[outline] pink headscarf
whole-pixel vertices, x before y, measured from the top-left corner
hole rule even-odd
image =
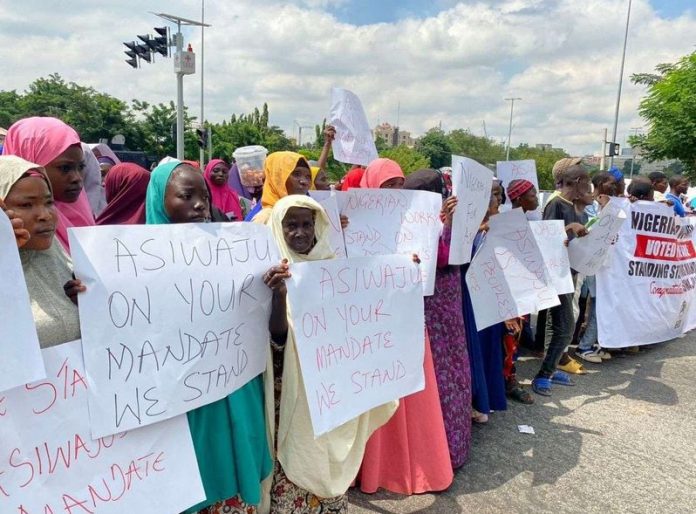
[[[30,117],[18,121],[9,128],[6,137],[2,154],[15,155],[45,167],[64,152],[69,147],[80,143],[80,137],[74,129],[60,120],[50,117]],[[69,247],[67,229],[71,227],[91,226],[95,224],[91,208],[84,189],[74,203],[55,202],[58,215],[56,235],[64,248],[69,254]]]
[[[398,163],[390,159],[384,158],[378,158],[370,163],[366,169],[360,183],[360,188],[379,188],[388,180],[399,177],[405,177]]]
[[[243,221],[243,216],[238,194],[227,184],[221,186],[214,183],[211,178],[213,169],[220,163],[227,165],[222,159],[214,159],[209,162],[205,168],[204,177],[207,183],[211,193],[211,203],[223,213],[226,215],[229,213],[234,213],[235,221]]]

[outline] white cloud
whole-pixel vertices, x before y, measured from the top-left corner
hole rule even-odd
[[[419,134],[441,121],[445,129],[468,127],[478,134],[485,119],[489,135],[499,139],[506,137],[510,106],[502,98],[509,96],[523,97],[515,106],[513,144],[548,142],[578,154],[597,150],[603,129],[612,127],[626,4],[623,0],[506,0],[486,3],[439,1],[445,10],[432,17],[356,27],[340,22],[324,10],[336,1],[306,0],[290,2],[240,0],[233,2],[207,2],[206,18],[214,26],[206,31],[206,117],[217,122],[235,112],[245,112],[268,101],[273,122],[292,132],[293,120],[313,124],[327,115],[331,85],[347,86],[361,96],[372,123],[395,120],[399,102],[401,127]],[[144,9],[195,18],[201,14],[195,3],[178,1],[106,2],[26,0],[8,9],[0,6],[0,57],[4,71],[0,88],[24,90],[35,78],[59,71],[65,78],[108,92],[123,99],[139,98],[152,102],[167,102],[175,98],[175,80],[170,59],[134,70],[125,65],[122,43],[163,23]],[[630,73],[651,71],[655,64],[673,60],[691,51],[696,24],[693,14],[670,20],[660,18],[645,0],[635,0],[631,24],[619,132],[620,143],[632,127],[642,125],[636,110],[644,89],[630,84]],[[185,77],[185,98],[193,114],[198,114],[200,75]],[[186,31],[195,51],[200,52],[199,30]]]

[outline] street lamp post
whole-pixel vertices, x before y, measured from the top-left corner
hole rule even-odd
[[[631,10],[632,0],[629,0],[627,14],[622,56],[621,62],[617,96],[614,121],[612,142],[616,144],[619,113],[621,96],[626,52]],[[613,152],[610,156],[609,168],[613,167],[614,157]]]
[[[507,143],[506,156],[506,160],[509,160],[510,148],[511,141],[512,125],[513,114],[514,108],[514,104],[516,100],[522,100],[522,98],[516,97],[510,98],[505,98],[505,101],[511,101],[510,117],[509,124],[508,138]]]

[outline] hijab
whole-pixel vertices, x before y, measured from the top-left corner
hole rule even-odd
[[[3,154],[16,155],[44,167],[58,157],[69,147],[80,143],[80,138],[75,130],[60,120],[50,117],[32,117],[19,120],[11,126],[6,137]],[[56,231],[56,236],[67,252],[69,252],[68,227],[94,226],[94,217],[84,188],[76,201],[71,203],[55,201],[58,217]]]
[[[389,180],[398,177],[405,177],[398,163],[390,159],[384,158],[378,158],[370,163],[366,169],[360,183],[360,188],[372,188],[376,189]]]
[[[450,192],[447,183],[447,179],[441,171],[433,169],[421,169],[409,175],[405,180],[404,185],[404,189],[429,191],[442,195],[443,199],[449,198]]]
[[[105,187],[107,206],[97,219],[97,225],[138,224],[145,224],[145,199],[151,173],[135,163],[122,163],[114,166],[107,175],[105,181]]]
[[[264,166],[265,179],[261,201],[262,210],[254,216],[253,221],[259,223],[265,224],[270,217],[270,212],[274,205],[282,198],[288,195],[286,187],[286,182],[298,164],[302,162],[309,170],[309,165],[305,157],[298,153],[287,151],[273,152],[266,158]]]
[[[214,183],[211,177],[213,169],[220,164],[228,165],[222,159],[213,159],[206,165],[204,173],[204,177],[211,194],[211,204],[216,207],[224,214],[234,213],[234,221],[243,221],[242,209],[240,203],[238,194],[227,184],[221,186]]]
[[[228,186],[232,189],[241,197],[251,200],[252,196],[251,191],[242,184],[238,168],[235,162],[230,168],[228,182]]]
[[[321,170],[320,167],[316,166],[312,166],[310,167],[311,179],[311,183],[310,190],[316,190],[316,188],[315,181],[317,177]]]
[[[334,497],[345,493],[358,473],[368,439],[375,430],[387,422],[398,406],[398,402],[394,401],[375,408],[316,438],[312,427],[308,401],[303,383],[290,312],[292,305],[288,304],[288,315],[289,329],[283,357],[282,388],[279,411],[277,437],[277,458],[289,480],[295,484],[322,498]],[[290,264],[300,262],[333,259],[335,255],[329,241],[329,219],[321,206],[312,198],[302,195],[290,195],[278,200],[273,208],[269,223],[282,257],[288,259]],[[315,245],[307,255],[297,254],[286,244],[281,223],[292,206],[311,209],[315,215]],[[267,423],[274,423],[273,367],[270,361],[266,373],[266,395]],[[271,427],[270,434],[275,433]]]
[[[55,242],[46,250],[40,251],[21,248],[19,250],[25,280],[30,299],[32,312],[41,348],[45,348],[81,338],[77,308],[64,293],[63,285],[72,278],[71,262],[61,246]],[[30,171],[41,175],[51,191],[50,182],[43,167],[15,156],[0,156],[0,199],[5,199],[16,182],[22,179]]]
[[[360,183],[365,173],[365,169],[361,167],[355,167],[348,172],[344,178],[341,188],[342,191],[347,191],[352,188],[359,188],[361,187]]]
[[[167,185],[173,172],[182,162],[174,159],[159,165],[152,171],[146,193],[145,205],[146,213],[146,224],[167,224],[171,222],[166,212],[164,203],[166,190]]]
[[[84,190],[87,196],[93,215],[96,217],[103,211],[107,204],[101,173],[100,162],[93,153],[89,145],[83,143],[81,144],[83,152],[85,168],[84,171]],[[100,159],[106,158],[112,160],[108,157],[101,157]]]

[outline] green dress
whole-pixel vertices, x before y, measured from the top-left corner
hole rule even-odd
[[[247,504],[258,504],[261,499],[261,482],[272,472],[272,463],[266,433],[263,377],[259,375],[235,392],[220,400],[190,411],[187,415],[201,477],[207,500],[186,510],[186,514],[193,513],[217,502],[237,496]],[[146,224],[163,224],[170,223],[164,207],[164,195],[170,176],[180,162],[174,161],[159,166],[152,172],[146,198]]]

